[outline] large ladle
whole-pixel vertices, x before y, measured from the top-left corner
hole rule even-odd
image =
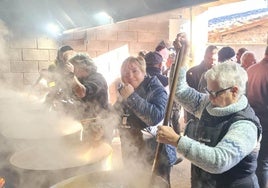
[[[171,84],[169,97],[168,102],[166,109],[165,117],[164,118],[163,125],[165,125],[169,126],[169,121],[171,114],[174,101],[176,86],[177,86],[178,78],[179,71],[182,65],[182,63],[185,59],[184,60],[187,48],[186,50],[186,43],[182,43],[180,49],[177,51],[176,55],[174,72],[172,82]],[[156,172],[159,166],[160,160],[160,154],[163,149],[164,145],[165,144],[159,143],[158,142],[157,146],[154,160],[152,168],[152,178],[151,180],[153,185],[155,180],[156,174]],[[177,33],[177,39],[178,41],[178,37],[183,33],[179,33],[178,35]]]

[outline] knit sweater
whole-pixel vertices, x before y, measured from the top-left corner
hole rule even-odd
[[[200,143],[186,136],[182,136],[177,147],[177,151],[183,155],[195,165],[210,173],[217,174],[225,172],[233,167],[240,162],[240,161],[257,147],[257,128],[253,122],[246,120],[240,120],[233,123],[230,127],[228,132],[218,144],[214,147],[210,147]],[[176,91],[176,98],[181,105],[188,111],[192,113],[197,117],[200,118],[205,107],[209,114],[215,116],[226,116],[237,112],[243,109],[247,106],[248,102],[247,98],[243,95],[237,102],[225,107],[215,107],[210,104],[209,97],[207,94],[200,93],[187,85],[185,77],[186,69],[182,68],[179,74],[179,80]]]

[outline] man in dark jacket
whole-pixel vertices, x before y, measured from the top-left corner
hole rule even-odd
[[[267,170],[268,162],[268,115],[267,117],[268,111],[268,72],[268,45],[265,51],[265,57],[258,63],[253,65],[247,69],[248,76],[247,95],[250,104],[254,110],[260,121],[263,128],[263,133],[260,150],[258,158],[258,164],[256,173],[259,181],[260,188],[264,188],[268,186],[268,168]]]
[[[234,61],[235,62],[237,61],[236,56],[234,49],[228,46],[224,46],[226,47],[222,47],[218,52],[218,63],[222,63],[228,60]]]
[[[72,90],[75,97],[78,101],[78,106],[79,110],[77,115],[81,118],[95,117],[105,110],[108,110],[109,105],[108,104],[108,87],[107,83],[105,79],[101,74],[97,72],[97,68],[92,59],[88,55],[84,54],[77,54],[66,63],[65,69],[68,74],[69,78],[69,82],[71,85]]]
[[[200,64],[189,69],[186,74],[186,79],[189,86],[197,90],[197,91],[204,92],[203,88],[207,85],[203,84],[207,82],[203,79],[203,74],[212,67],[212,65],[216,63],[217,61],[217,55],[218,51],[216,46],[212,45],[211,45],[207,47],[205,52],[204,59]],[[195,119],[195,117],[191,114],[187,112],[186,111],[185,118],[186,122],[187,122],[191,119]]]

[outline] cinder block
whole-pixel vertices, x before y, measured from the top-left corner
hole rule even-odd
[[[169,28],[169,23],[168,21],[160,22],[154,16],[153,20],[147,20],[137,19],[137,21],[135,21],[129,22],[129,31],[133,31],[150,32],[167,32],[168,34]]]
[[[163,40],[167,42],[169,41],[169,38],[168,33],[165,33],[161,32],[159,33],[155,33],[156,40],[156,44],[157,44],[161,41]]]
[[[139,42],[132,42],[129,44],[129,48],[131,52],[138,52],[142,50],[150,51],[154,51],[156,46],[155,47],[155,43],[149,43],[141,42],[143,43]]]
[[[109,30],[99,30],[97,33],[97,40],[103,41],[107,40],[105,41],[113,41],[117,40],[117,31]]]
[[[56,49],[60,46],[59,45],[55,39],[53,39],[46,37],[40,37],[42,38],[38,38],[37,41],[37,48],[40,49]]]
[[[134,42],[132,41],[137,41],[138,35],[137,37],[137,32],[135,31],[119,31],[118,34],[118,40],[121,41],[130,41]]]
[[[34,73],[38,72],[38,62],[36,61],[14,61],[10,63],[10,68],[11,72],[17,73],[26,72],[34,72]]]
[[[39,72],[38,63],[39,62],[33,61],[26,61],[28,62],[24,62],[24,72],[27,73],[34,73]]]
[[[95,50],[98,51],[103,51],[107,52],[108,50],[108,41],[88,41],[87,47],[87,51]]]
[[[138,32],[138,42],[155,42],[157,40],[156,35],[154,32]]]
[[[97,38],[97,29],[89,29],[85,32],[87,32],[86,35],[86,41],[96,40]]]
[[[76,40],[80,39],[81,41],[81,39],[85,40],[87,35],[87,31],[85,30],[81,30],[83,31],[74,32],[73,35],[73,39]]]
[[[119,48],[127,46],[128,48],[128,42],[113,41],[110,41],[109,44],[109,51],[115,50]]]
[[[31,48],[32,49],[37,48],[37,45],[36,38],[23,38],[17,39],[17,38],[15,39],[11,39],[10,44],[10,48],[22,48],[26,49],[27,47],[27,49]]]
[[[154,22],[142,22],[136,21],[138,22],[129,22],[129,31],[139,31],[143,32],[152,31],[155,26],[156,23]]]
[[[10,71],[10,61],[8,60],[2,61],[1,59],[0,68],[0,72],[5,73],[11,72]]]
[[[49,52],[48,50],[44,50],[30,49],[23,49],[23,60],[49,60]]]
[[[9,59],[12,60],[18,60],[18,61],[22,60],[22,50],[20,49],[9,49]]]
[[[11,62],[10,65],[10,71],[13,73],[20,73],[24,72],[24,65],[23,61],[17,61],[15,62]]]

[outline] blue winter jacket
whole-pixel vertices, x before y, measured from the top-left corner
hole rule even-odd
[[[122,148],[124,151],[124,145],[127,141],[127,143],[137,147],[142,152],[144,145],[148,145],[147,141],[142,139],[142,131],[143,129],[151,126],[155,126],[160,123],[163,119],[165,115],[168,95],[165,89],[156,76],[150,77],[146,76],[144,80],[127,99],[122,103],[122,107],[124,111],[122,117],[123,121],[125,121],[121,123],[121,130]],[[163,153],[169,165],[173,164],[176,160],[176,148],[174,147],[165,145],[165,150]],[[154,137],[152,141],[151,139],[149,145],[149,151],[146,151],[148,159],[152,162],[157,144]],[[130,151],[131,155],[134,153]],[[129,150],[128,146],[126,149]],[[126,136],[124,136],[124,132]]]

